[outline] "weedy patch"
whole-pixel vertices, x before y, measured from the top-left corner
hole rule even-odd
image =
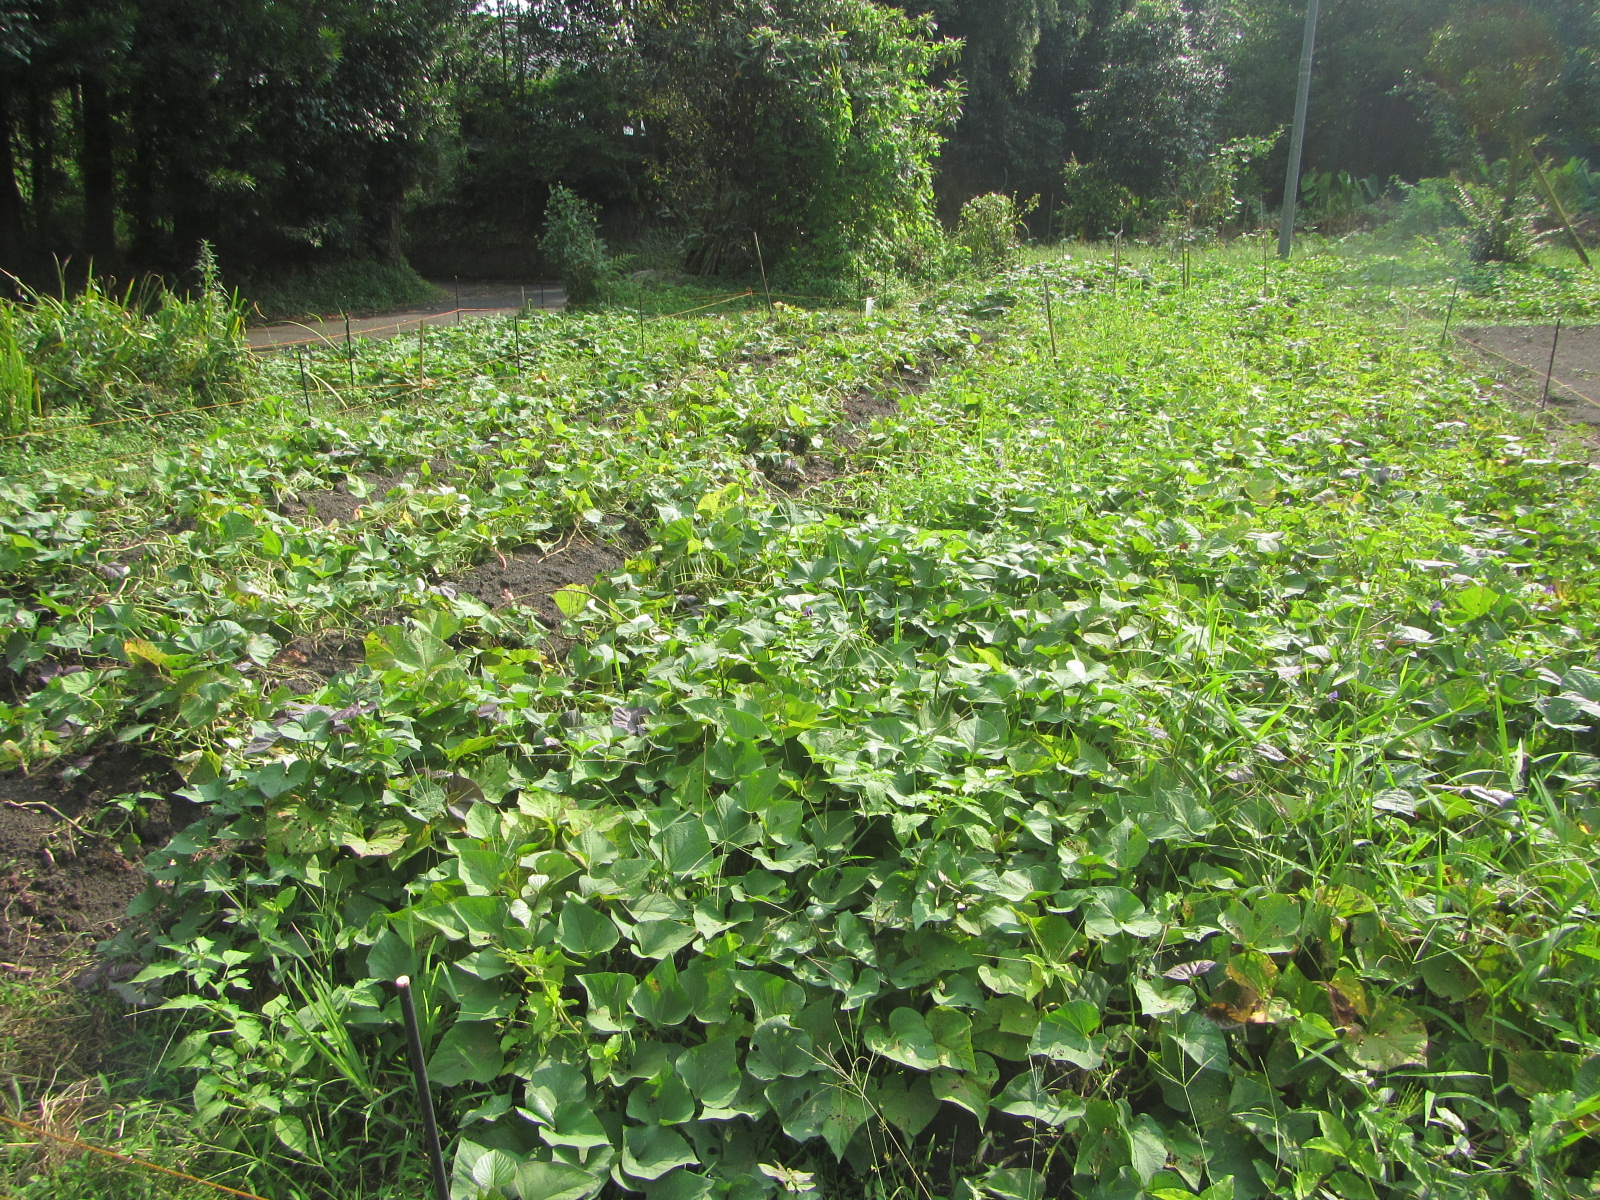
[[[1600,666],[1594,591],[1600,494],[1590,465],[1549,456],[1544,433],[1449,355],[1434,328],[1406,330],[1357,311],[1348,260],[1320,255],[1288,269],[1223,250],[1192,262],[1051,260],[884,315],[785,312],[638,326],[633,314],[573,314],[519,330],[486,321],[424,347],[436,385],[413,395],[416,346],[313,356],[312,371],[372,388],[373,400],[295,417],[296,368],[282,363],[265,423],[107,479],[61,474],[7,485],[6,658],[26,687],[6,705],[6,753],[34,765],[115,736],[160,746],[180,765],[197,820],[146,859],[154,934],[123,935],[107,949],[182,1024],[166,1066],[193,1081],[194,1119],[257,1191],[277,1197],[378,1192],[420,1169],[393,980],[412,979],[460,1198],[887,1196],[968,1198],[1585,1194],[1600,1170],[1589,1135],[1600,1103],[1594,831],[1600,823]],[[431,474],[442,457],[449,481],[390,494],[380,518],[327,525],[280,511],[276,496],[365,472]],[[262,678],[295,639],[364,629],[360,664],[301,696]],[[910,363],[938,368],[863,432],[842,419],[853,396],[881,395]],[[849,454],[855,472],[791,499],[766,486],[790,464]],[[175,530],[114,580],[102,568],[141,522]]]

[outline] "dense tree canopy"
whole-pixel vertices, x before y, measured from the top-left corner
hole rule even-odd
[[[744,269],[757,236],[796,272],[832,277],[915,268],[931,243],[933,201],[948,222],[970,196],[996,191],[1041,200],[1030,218],[1042,235],[1059,212],[1065,163],[1102,186],[1169,209],[1226,144],[1276,134],[1290,115],[1304,0],[360,0],[0,0],[0,265],[39,275],[56,255],[180,271],[204,238],[238,271],[326,256],[396,258],[405,250],[456,263],[470,246],[501,262],[517,246],[534,253],[549,189],[561,183],[599,206],[611,231],[669,227],[699,269]],[[1450,0],[1340,0],[1324,6],[1311,108],[1307,169],[1416,180],[1513,152],[1590,156],[1600,133],[1600,18],[1587,0],[1462,5]],[[1507,117],[1485,118],[1495,80],[1458,62],[1495,23],[1549,45],[1534,97]],[[1283,162],[1258,162],[1251,188],[1273,204]]]

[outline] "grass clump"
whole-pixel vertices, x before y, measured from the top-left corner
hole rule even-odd
[[[254,315],[264,321],[373,312],[434,303],[445,298],[443,290],[423,278],[410,264],[371,260],[349,260],[243,281],[240,286]]]
[[[0,300],[0,369],[7,422],[18,432],[30,425],[46,432],[57,422],[103,421],[131,415],[149,415],[224,404],[243,398],[254,375],[254,364],[244,340],[243,311],[237,297],[223,293],[208,265],[202,287],[191,296],[178,293],[151,279],[117,290],[92,274],[75,294],[57,296],[29,290],[21,303]]]

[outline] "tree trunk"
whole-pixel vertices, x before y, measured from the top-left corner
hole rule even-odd
[[[116,213],[113,115],[104,81],[87,75],[81,82],[83,125],[81,168],[84,192],[84,248],[91,259],[103,266],[114,264],[117,256],[115,223]]]
[[[27,240],[24,204],[16,179],[12,147],[11,91],[8,85],[0,81],[0,258],[4,264],[14,268]]]
[[[28,116],[29,170],[32,198],[32,224],[41,243],[49,243],[54,237],[54,190],[56,169],[54,144],[53,91],[47,87],[35,87],[30,90]]]

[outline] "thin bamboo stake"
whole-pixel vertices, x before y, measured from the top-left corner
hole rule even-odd
[[[1548,401],[1553,373],[1562,326],[1562,321],[1559,316],[1555,324],[1550,355],[1540,404],[1541,412],[1545,409]]]
[[[1451,323],[1459,289],[1459,276],[1455,281],[1445,317],[1441,339],[1443,343],[1448,344]]]
[[[1048,329],[1052,360],[1056,361],[1058,357],[1057,342],[1053,314],[1053,307],[1047,278],[1041,268],[1040,275],[1040,280],[1043,293],[1043,300]]]
[[[758,264],[766,297],[766,302],[770,314],[773,310],[773,303],[770,288],[764,266],[764,261],[758,235],[755,231],[751,231],[758,260]]]

